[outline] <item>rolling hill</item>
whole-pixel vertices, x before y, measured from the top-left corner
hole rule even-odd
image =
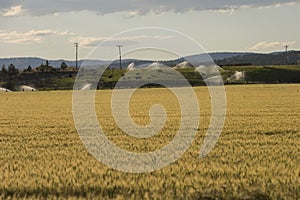
[[[248,65],[272,65],[293,64],[297,64],[300,60],[300,51],[289,51],[288,53],[284,52],[275,52],[267,54],[260,53],[238,52],[218,52],[206,54],[191,55],[184,58],[179,58],[175,60],[162,61],[162,63],[172,67],[178,64],[186,59],[195,63],[204,63],[210,61],[210,57],[214,60],[216,64],[224,66],[237,65],[245,64]],[[21,57],[17,58],[0,58],[0,66],[8,66],[12,63],[17,68],[22,70],[28,68],[28,66],[35,68],[42,64],[46,63],[46,59],[34,57]],[[110,68],[119,68],[119,60],[112,61],[94,60],[79,60],[78,65],[80,66],[83,62],[85,66],[86,65],[106,65],[110,64]],[[60,68],[61,63],[64,62],[69,66],[76,66],[75,61],[66,60],[62,59],[56,60],[48,60],[49,64],[56,68]],[[123,69],[133,62],[137,65],[141,65],[154,62],[155,61],[147,60],[125,59],[127,60],[122,60]]]

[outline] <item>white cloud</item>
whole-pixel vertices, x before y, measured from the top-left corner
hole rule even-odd
[[[96,46],[101,42],[105,40],[105,38],[97,37],[89,37],[77,36],[79,37],[74,37],[70,39],[70,42],[75,43],[75,42],[77,43],[78,42],[80,46],[87,47],[94,47]]]
[[[2,7],[7,9],[2,9],[1,12],[3,16],[15,16],[21,12],[25,8],[27,13],[33,15],[41,15],[54,14],[66,12],[87,11],[91,11],[103,14],[119,12],[127,12],[130,16],[143,15],[149,13],[153,13],[158,14],[169,11],[178,12],[184,12],[194,10],[204,10],[226,12],[231,12],[239,9],[276,7],[286,5],[292,6],[300,2],[300,0],[246,0],[248,1],[234,0],[227,1],[221,0],[213,0],[215,1],[207,0],[191,0],[187,1],[177,0],[153,0],[149,1],[143,0],[87,0],[83,1],[77,0],[64,0],[56,1],[45,0],[40,3],[36,3],[36,0],[28,0],[24,1],[20,0],[1,0]]]
[[[11,6],[10,8],[6,9],[1,9],[0,11],[0,15],[1,15],[5,17],[10,17],[19,16],[23,14],[24,12],[23,8],[22,10],[22,5],[19,5],[15,6]]]
[[[63,31],[65,32],[56,32],[57,34],[63,36],[74,35],[76,34],[68,31]]]
[[[41,42],[45,37],[59,35],[57,36],[73,35],[73,33],[67,32],[58,32],[50,29],[46,29],[44,30],[32,30],[27,32],[5,31],[0,31],[0,41],[7,43],[23,44],[26,43],[34,43]]]
[[[113,37],[115,38],[107,37],[101,37],[81,36],[77,36],[73,33],[68,31],[60,32],[55,30],[47,29],[41,30],[32,30],[25,32],[10,31],[0,30],[0,41],[6,43],[22,44],[27,43],[38,43],[49,37],[54,36],[59,36],[69,38],[69,41],[72,43],[78,42],[82,47],[94,47],[102,42],[102,46],[112,46],[119,45],[129,46],[138,43],[142,40],[163,40],[170,39],[176,36],[170,35],[136,35],[125,37]]]
[[[264,42],[260,42],[256,44],[249,48],[249,50],[253,51],[262,50],[269,50],[280,49],[287,45],[290,46],[294,45],[297,43],[294,41],[282,42],[276,41],[272,42],[262,41]]]
[[[213,12],[228,13],[232,14],[233,13],[236,11],[243,9],[247,9],[254,8],[263,9],[278,8],[286,5],[287,6],[293,6],[297,4],[300,4],[300,1],[286,1],[282,2],[278,1],[269,1],[269,3],[264,3],[263,1],[260,3],[255,3],[251,4],[249,0],[249,4],[245,3],[246,4],[238,4],[226,5],[217,9],[216,8],[208,9],[208,10]],[[276,2],[280,2],[281,3],[276,3]]]
[[[94,47],[98,45],[102,42],[101,46],[114,46],[119,45],[128,46],[133,45],[139,43],[139,41],[146,39],[159,40],[164,40],[169,39],[174,37],[176,36],[170,35],[134,35],[136,36],[120,37],[111,38],[107,37],[86,37],[80,36],[71,38],[70,41],[71,42],[73,43],[78,42],[80,46],[87,47]]]

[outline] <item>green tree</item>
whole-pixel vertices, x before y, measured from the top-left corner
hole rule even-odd
[[[32,67],[29,65],[27,69],[27,71],[32,71]]]
[[[0,72],[0,82],[5,82],[7,80],[8,76],[8,72],[5,66],[6,65],[3,65]]]
[[[66,70],[64,69],[68,68],[68,65],[63,61],[60,66],[62,70]]]
[[[4,74],[6,74],[8,72],[5,65],[3,64],[1,69],[1,73]]]
[[[15,75],[19,73],[19,70],[12,64],[10,64],[8,68],[8,74],[12,76],[13,75]]]
[[[23,71],[26,72],[31,72],[32,71],[32,67],[29,65],[26,70],[25,68]]]
[[[55,71],[55,68],[51,66],[50,65],[48,61],[46,61],[46,64],[44,64],[42,63],[39,67],[35,68],[38,69],[36,70],[41,72],[50,71]]]

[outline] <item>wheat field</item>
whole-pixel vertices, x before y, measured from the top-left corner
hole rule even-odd
[[[72,91],[35,92],[29,93],[0,93],[0,102],[1,108],[0,123],[0,199],[17,199],[21,198],[40,199],[50,198],[65,199],[187,199],[300,199],[300,85],[240,85],[236,86],[226,86],[227,102],[227,116],[223,131],[216,146],[205,158],[199,159],[200,147],[208,126],[210,117],[210,100],[206,87],[195,87],[201,110],[200,125],[195,139],[191,147],[174,163],[162,169],[150,173],[138,174],[125,173],[109,168],[92,157],[82,143],[76,131],[72,114]],[[108,138],[121,148],[136,152],[146,152],[153,151],[162,147],[170,142],[175,135],[180,123],[180,117],[179,106],[174,95],[166,89],[159,88],[155,89],[140,89],[135,92],[130,102],[130,113],[137,124],[144,125],[149,123],[148,109],[154,103],[162,104],[165,108],[168,116],[165,126],[160,133],[150,139],[135,139],[124,134],[116,125],[112,117],[110,105],[112,90],[97,91],[95,107],[99,121]]]

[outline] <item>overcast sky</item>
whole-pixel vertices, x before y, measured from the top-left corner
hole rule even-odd
[[[32,56],[53,59],[61,58],[66,59],[74,59],[74,41],[79,43],[80,58],[85,58],[94,47],[102,41],[118,33],[131,29],[145,27],[158,27],[167,28],[182,32],[192,38],[210,52],[232,51],[263,52],[282,51],[285,45],[289,45],[289,49],[300,50],[300,28],[299,24],[300,14],[300,0],[291,1],[287,0],[230,0],[226,1],[196,0],[185,1],[179,0],[110,0],[30,0],[1,0],[0,5],[0,57],[27,57]],[[122,43],[125,47],[135,42],[135,37],[115,38],[111,44],[115,49],[115,43]],[[167,37],[153,34],[153,40],[167,40]]]

